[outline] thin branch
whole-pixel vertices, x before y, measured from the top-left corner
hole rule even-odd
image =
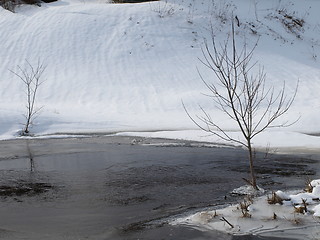
[[[204,45],[201,49],[204,58],[199,60],[203,65],[212,71],[216,81],[209,82],[204,79],[199,70],[198,71],[201,80],[210,92],[210,94],[205,94],[212,99],[216,107],[236,123],[244,139],[243,141],[236,139],[231,136],[218,124],[212,118],[209,113],[199,106],[202,114],[194,119],[187,110],[184,104],[182,104],[187,114],[196,126],[205,131],[215,135],[226,141],[231,141],[240,144],[248,149],[249,153],[250,170],[252,178],[251,182],[253,187],[257,188],[253,167],[253,160],[251,143],[253,138],[268,128],[289,126],[297,121],[287,122],[275,125],[272,124],[287,112],[292,105],[297,93],[298,83],[291,99],[287,97],[285,83],[277,93],[274,87],[266,88],[266,74],[261,66],[257,75],[251,73],[258,62],[252,63],[253,53],[257,46],[258,41],[248,52],[246,44],[239,50],[237,47],[235,34],[234,23],[232,22],[231,34],[223,44],[217,44],[213,35],[211,39],[211,47],[205,39]]]

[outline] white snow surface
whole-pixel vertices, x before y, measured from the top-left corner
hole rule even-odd
[[[245,217],[241,209],[240,203],[219,209],[203,211],[186,216],[181,216],[169,222],[173,225],[187,225],[202,230],[216,230],[235,235],[248,235],[248,234],[264,236],[274,236],[295,239],[319,239],[320,235],[320,206],[319,202],[320,196],[319,185],[313,188],[312,193],[298,191],[292,192],[284,192],[280,190],[274,193],[283,200],[281,204],[269,204],[267,200],[271,198],[271,194],[260,197],[252,198],[244,200],[243,203],[247,203],[247,216]],[[307,203],[307,211],[298,212],[298,209],[305,206],[302,201]]]
[[[289,128],[268,130],[255,138],[252,143],[257,147],[291,147],[316,149],[320,147],[320,138],[305,133],[320,134],[319,124],[320,119],[319,108],[320,73],[318,56],[320,52],[320,21],[318,13],[320,2],[311,0],[255,0],[223,1],[201,0],[173,0],[132,4],[113,4],[99,0],[61,0],[57,2],[35,6],[21,6],[16,8],[16,14],[0,8],[0,40],[2,47],[0,53],[0,96],[1,100],[0,113],[0,139],[15,138],[25,121],[24,117],[26,101],[25,86],[11,71],[18,72],[18,65],[24,70],[27,66],[27,61],[35,67],[39,61],[46,66],[38,93],[36,103],[37,107],[43,107],[35,121],[31,130],[36,136],[91,133],[115,133],[196,140],[223,143],[224,142],[199,130],[188,117],[182,105],[182,101],[191,115],[195,116],[200,113],[199,105],[208,111],[214,119],[237,138],[242,138],[235,124],[214,107],[212,100],[203,94],[209,93],[199,76],[198,70],[206,81],[215,81],[213,74],[198,60],[203,58],[201,48],[205,39],[210,40],[212,31],[218,42],[224,42],[230,31],[230,16],[237,16],[241,26],[236,28],[237,40],[240,46],[245,40],[249,47],[259,41],[253,57],[267,72],[267,87],[272,86],[277,90],[286,82],[286,91],[290,97],[299,81],[299,86],[296,98],[290,110],[284,117],[283,121],[301,119]],[[280,21],[290,21],[283,13],[303,19],[304,23],[302,28],[289,30]]]

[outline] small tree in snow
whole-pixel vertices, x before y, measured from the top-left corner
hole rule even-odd
[[[274,87],[266,87],[266,75],[262,69],[256,74],[252,74],[252,69],[256,63],[251,63],[253,54],[255,47],[248,52],[245,45],[239,52],[236,45],[234,25],[232,23],[232,32],[225,44],[217,46],[214,36],[212,39],[212,49],[206,41],[205,46],[202,50],[204,58],[201,62],[210,69],[215,77],[214,81],[209,83],[200,75],[202,80],[210,92],[209,96],[214,102],[216,107],[236,123],[245,140],[238,139],[232,136],[219,125],[211,116],[208,112],[201,107],[202,114],[195,119],[186,111],[188,115],[197,126],[201,129],[217,136],[224,140],[237,143],[243,146],[248,150],[249,156],[249,162],[251,179],[246,181],[258,190],[254,168],[254,160],[252,144],[252,139],[267,128],[276,127],[284,127],[292,124],[285,122],[274,124],[276,120],[285,114],[289,109],[292,104],[296,94],[297,88],[291,97],[287,97],[285,89],[285,84],[276,91]]]
[[[41,109],[43,107],[37,108],[36,107],[36,99],[39,87],[42,83],[41,78],[43,73],[45,69],[44,65],[38,61],[37,66],[32,66],[27,60],[27,67],[25,68],[18,66],[18,70],[17,72],[11,71],[13,73],[24,83],[26,92],[26,113],[24,114],[26,121],[24,125],[24,127],[22,131],[22,135],[28,135],[29,133],[29,129],[32,124],[34,119]]]

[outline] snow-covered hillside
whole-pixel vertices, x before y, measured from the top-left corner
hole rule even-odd
[[[313,144],[320,146],[318,137],[308,137],[306,141],[306,136],[297,132],[319,133],[320,79],[319,59],[320,51],[320,19],[317,11],[320,7],[320,2],[311,0],[288,0],[284,1],[242,0],[233,1],[223,0],[173,0],[134,4],[112,4],[104,1],[74,0],[63,0],[40,6],[22,6],[17,8],[15,14],[0,8],[0,41],[1,45],[0,92],[1,105],[0,110],[0,139],[13,138],[22,127],[26,103],[25,86],[10,70],[17,72],[19,66],[25,69],[27,61],[34,65],[39,61],[46,65],[42,84],[39,89],[37,106],[43,108],[31,131],[37,135],[60,133],[173,130],[181,130],[176,135],[184,138],[216,141],[215,138],[204,138],[205,134],[198,131],[185,112],[182,106],[182,100],[191,114],[199,113],[199,104],[213,114],[219,120],[225,122],[224,128],[232,130],[237,128],[226,117],[214,108],[210,99],[201,93],[209,93],[197,73],[197,67],[206,80],[213,79],[213,74],[204,67],[198,59],[202,57],[201,47],[205,38],[209,40],[212,31],[219,41],[224,41],[230,30],[230,23],[232,15],[239,19],[240,27],[236,28],[239,45],[245,40],[249,46],[260,40],[253,57],[265,68],[270,86],[281,87],[284,80],[289,96],[294,90],[299,79],[299,87],[296,99],[286,118],[295,119],[301,115],[300,121],[290,128],[267,133],[257,140],[256,145],[263,145],[274,141],[274,133],[281,137],[279,144],[303,146]],[[303,20],[301,27],[293,22]],[[283,136],[278,131],[287,132]],[[167,136],[174,134],[167,131]]]

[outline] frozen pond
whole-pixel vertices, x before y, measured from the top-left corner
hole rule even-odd
[[[184,227],[175,227],[165,224],[168,219],[184,213],[237,201],[240,197],[229,194],[231,190],[244,184],[241,177],[247,177],[247,169],[246,152],[241,149],[233,148],[211,147],[180,141],[137,139],[134,145],[130,144],[133,139],[124,137],[93,137],[95,138],[68,139],[17,140],[0,142],[0,197],[1,201],[0,214],[0,239],[178,239],[232,239],[232,237],[217,233],[205,233]],[[301,188],[307,176],[317,175],[318,163],[317,156],[308,156],[268,155],[256,153],[260,183],[264,189],[284,189]],[[165,141],[165,146],[158,145]]]

